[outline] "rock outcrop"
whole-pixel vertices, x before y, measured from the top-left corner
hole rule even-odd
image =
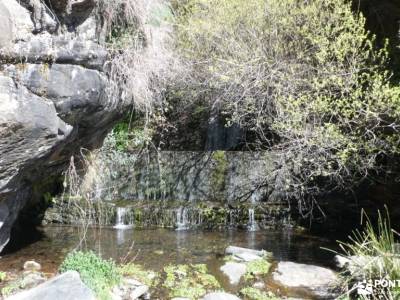
[[[306,294],[311,293],[313,299],[336,299],[337,295],[335,289],[337,287],[339,280],[338,275],[333,271],[329,269],[312,265],[301,264],[292,262],[285,262],[283,261],[278,263],[277,267],[273,275],[273,279],[275,283],[284,288],[290,288],[293,293]]]
[[[84,300],[92,300],[96,299],[94,294],[81,280],[79,274],[75,271],[69,271],[57,276],[50,280],[32,289],[19,293],[8,298],[8,299],[13,300],[52,300],[56,299],[71,300],[77,299]]]
[[[81,148],[91,149],[100,146],[105,136],[120,114],[121,108],[118,99],[110,99],[107,95],[108,79],[104,70],[107,59],[107,52],[98,41],[105,39],[101,34],[103,24],[96,22],[95,13],[96,2],[92,0],[69,1],[51,0],[51,7],[38,0],[0,0],[0,250],[8,243],[12,226],[22,208],[34,199],[33,192],[44,182],[59,175],[65,168],[71,156],[79,152]]]

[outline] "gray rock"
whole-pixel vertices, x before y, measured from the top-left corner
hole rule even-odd
[[[130,299],[133,300],[140,298],[142,296],[148,292],[149,288],[148,286],[144,285],[143,285],[135,288],[130,294]]]
[[[20,287],[23,289],[29,289],[34,287],[46,281],[46,278],[41,274],[37,272],[30,273],[25,275],[21,281],[20,283]]]
[[[0,21],[1,19],[0,26],[0,49],[5,48],[10,46],[13,39],[13,34],[12,36],[13,29],[13,25],[10,13],[5,5],[0,1]]]
[[[79,300],[95,300],[95,296],[93,292],[86,286],[82,282],[78,273],[74,271],[69,271],[58,276],[30,290],[25,291],[12,296],[7,299],[12,300]]]
[[[228,262],[227,263],[220,268],[220,269],[229,279],[231,284],[235,284],[235,285],[239,283],[242,276],[246,273],[247,269],[246,265],[244,263]]]
[[[30,12],[17,1],[15,0],[0,0],[3,5],[2,8],[6,8],[10,14],[13,26],[12,27],[12,33],[13,41],[23,40],[27,40],[33,35],[32,32],[34,29],[34,25],[32,21]]]
[[[26,261],[23,266],[23,269],[27,271],[39,271],[41,269],[41,265],[38,263],[34,261]]]
[[[234,246],[230,246],[226,248],[225,253],[229,255],[236,255],[248,254],[255,255],[261,257],[265,252],[263,251],[251,249],[239,247]]]
[[[23,41],[19,41],[12,46],[4,49],[0,51],[0,59],[5,63],[18,63],[22,61],[25,63],[33,63],[66,64],[79,65],[91,69],[102,70],[107,57],[107,51],[95,42],[81,38],[77,38],[71,39],[70,37],[60,36],[55,36],[48,34],[40,34],[42,35],[32,36],[29,40]]]
[[[338,277],[336,273],[329,269],[312,265],[301,264],[290,262],[279,262],[277,267],[273,274],[273,280],[277,283],[287,288],[304,288],[310,291],[314,294],[319,297],[330,299],[335,288],[338,282]]]
[[[239,253],[234,255],[234,257],[236,257],[240,259],[242,261],[248,262],[256,260],[261,259],[261,257],[260,255],[256,255],[252,253],[244,252],[243,253]]]
[[[107,79],[100,72],[72,65],[55,64],[50,66],[34,64],[26,64],[23,69],[13,65],[6,66],[4,72],[13,78],[17,79],[33,93],[51,100],[54,104],[58,114],[64,121],[74,125],[79,124],[86,127],[94,122],[100,125],[104,111],[98,109],[107,106],[108,100],[104,95],[104,91],[107,85]]]
[[[91,149],[98,148],[125,108],[120,99],[110,99],[105,95],[109,82],[103,70],[103,66],[107,58],[107,51],[93,40],[85,40],[84,32],[93,33],[99,26],[91,16],[95,4],[94,0],[71,1],[57,0],[51,1],[56,15],[50,13],[41,0],[0,0],[0,60],[2,67],[0,73],[0,252],[8,241],[11,228],[22,209],[29,211],[40,199],[41,194],[45,192],[44,181],[49,185],[56,180],[68,165],[71,157],[80,153],[80,148]],[[55,30],[54,16],[58,17],[57,27],[68,27],[69,30]],[[77,36],[74,31],[83,23],[81,38]]]
[[[204,300],[239,300],[241,299],[236,296],[235,295],[223,292],[216,292],[214,293],[210,293],[206,295],[201,299]]]

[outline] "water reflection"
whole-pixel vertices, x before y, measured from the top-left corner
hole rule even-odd
[[[112,258],[118,261],[130,252],[129,260],[136,256],[136,261],[151,269],[159,270],[169,263],[204,263],[215,266],[215,260],[221,258],[227,245],[234,245],[256,249],[262,249],[272,252],[276,260],[287,260],[305,263],[311,263],[324,266],[331,266],[333,254],[320,248],[334,248],[336,243],[313,236],[286,230],[278,231],[256,231],[252,232],[236,230],[208,231],[180,231],[160,229],[148,230],[127,229],[123,230],[109,228],[97,229],[88,229],[84,247],[98,251],[105,258]],[[73,227],[61,227],[51,226],[43,229],[44,237],[28,246],[0,258],[0,269],[5,270],[15,269],[19,271],[25,261],[33,259],[41,263],[45,272],[55,272],[66,254],[77,246],[81,237],[80,231]]]

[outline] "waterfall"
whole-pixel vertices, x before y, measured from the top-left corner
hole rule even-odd
[[[179,207],[176,212],[176,230],[185,230],[189,229],[190,223],[189,225],[188,218],[188,209],[185,207]]]
[[[258,226],[255,220],[254,211],[254,209],[253,208],[249,208],[248,211],[249,218],[248,225],[248,231],[254,231],[258,230]]]
[[[117,207],[116,210],[116,219],[114,228],[119,229],[124,229],[131,228],[134,226],[128,222],[128,224],[126,224],[126,216],[128,211],[129,210],[124,207]]]

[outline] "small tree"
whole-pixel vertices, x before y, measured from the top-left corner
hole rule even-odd
[[[399,144],[400,88],[389,85],[391,74],[384,69],[388,59],[386,49],[374,50],[374,38],[365,29],[365,20],[363,16],[352,11],[350,3],[344,0],[322,0],[310,1],[288,0],[189,0],[175,4],[177,17],[178,45],[181,54],[191,67],[190,78],[178,83],[179,88],[187,92],[183,97],[203,97],[212,100],[210,105],[218,104],[231,120],[257,135],[253,146],[257,149],[269,149],[277,152],[279,158],[278,167],[275,173],[266,175],[266,180],[275,182],[275,189],[288,198],[300,199],[300,208],[310,209],[313,202],[303,200],[332,189],[348,187],[378,168],[378,157],[397,155],[400,149]]]

